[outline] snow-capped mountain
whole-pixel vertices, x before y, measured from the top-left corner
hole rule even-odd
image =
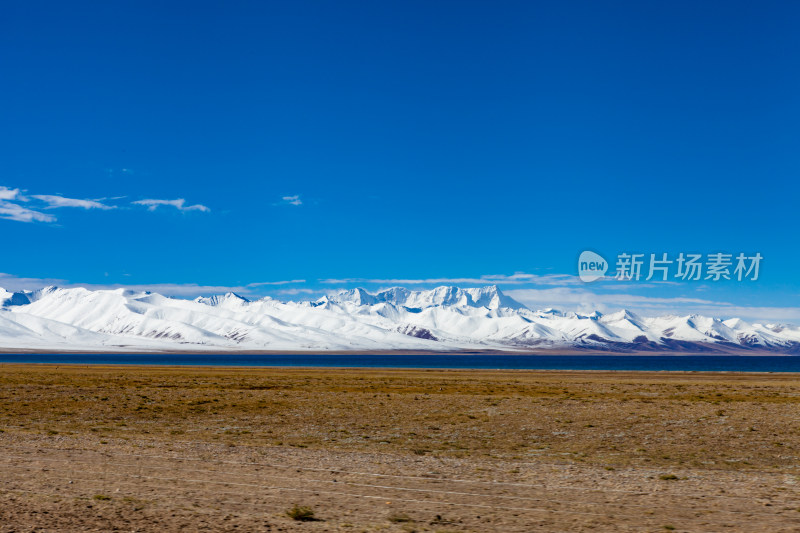
[[[314,301],[284,302],[267,297],[253,301],[233,293],[189,300],[170,298],[154,293],[118,289],[92,291],[82,288],[60,289],[52,286],[36,291],[10,292],[0,289],[0,349],[128,351],[172,350],[196,351],[249,350],[257,351],[296,350],[418,350],[441,351],[478,350],[531,351],[536,350],[593,350],[631,352],[761,352],[800,353],[800,328],[794,326],[748,323],[737,318],[725,320],[694,315],[684,316],[642,317],[625,310],[606,315],[596,312],[586,315],[563,313],[554,309],[530,310],[493,286],[480,288],[440,287],[419,292],[397,287],[373,294],[361,288],[333,293]]]

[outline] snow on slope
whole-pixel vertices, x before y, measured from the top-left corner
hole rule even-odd
[[[92,291],[83,288],[61,289],[50,287],[37,291],[12,293],[0,289],[0,348],[12,349],[151,350],[446,350],[479,349],[512,350],[582,348],[609,350],[665,350],[692,351],[711,347],[767,350],[797,353],[800,349],[800,328],[782,325],[750,324],[738,319],[725,320],[700,316],[644,318],[625,310],[616,313],[581,315],[553,310],[531,311],[493,286],[480,288],[441,287],[422,291],[394,288],[372,294],[363,289],[344,290],[310,302],[282,302],[268,297],[253,301],[232,293],[188,300],[170,298],[157,294],[119,289]]]

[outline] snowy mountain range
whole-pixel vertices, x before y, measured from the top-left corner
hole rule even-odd
[[[0,350],[91,351],[339,351],[358,350],[489,351],[493,350],[528,352],[548,350],[580,351],[714,353],[800,353],[800,327],[784,325],[749,323],[736,319],[723,320],[695,315],[644,318],[626,310],[606,315],[596,312],[586,315],[552,310],[531,310],[502,293],[496,286],[477,288],[439,287],[431,290],[413,291],[398,287],[374,293],[359,288],[337,292],[314,301],[284,302],[267,297],[253,301],[232,293],[187,301],[147,292],[48,287],[37,291],[8,292],[0,288]]]

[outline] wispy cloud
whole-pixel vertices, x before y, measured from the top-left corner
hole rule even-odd
[[[155,211],[160,206],[169,206],[174,207],[180,211],[184,212],[191,211],[210,212],[209,208],[203,205],[199,204],[188,206],[185,205],[185,199],[180,198],[172,200],[158,199],[145,199],[132,202],[133,204],[145,206],[147,207],[149,211]]]
[[[358,283],[388,285],[424,285],[447,284],[457,285],[462,284],[495,284],[518,285],[524,284],[545,285],[575,285],[583,283],[576,276],[565,274],[551,274],[541,275],[518,272],[510,275],[485,275],[477,277],[406,278],[331,278],[318,280],[321,284],[332,285],[337,285]]]
[[[19,196],[20,190],[16,188],[12,189],[4,186],[0,186],[0,218],[10,220],[21,222],[54,222],[56,217],[22,206],[18,201],[25,201],[25,199]]]
[[[0,200],[14,200],[20,192],[19,189],[12,189],[4,186],[0,186]]]
[[[705,299],[681,297],[666,298],[660,297],[651,297],[622,293],[614,293],[604,294],[578,288],[558,287],[559,288],[538,289],[528,288],[512,289],[504,291],[508,295],[534,308],[542,306],[551,307],[561,305],[569,308],[580,307],[604,311],[610,307],[618,306],[643,305],[647,306],[696,304],[713,305],[714,301]]]
[[[326,291],[322,291],[305,288],[291,288],[287,289],[282,289],[275,292],[275,294],[287,296],[310,295],[314,294],[318,294],[322,295]]]
[[[117,209],[119,205],[113,205],[112,201],[124,198],[126,196],[120,196],[109,198],[83,199],[72,198],[57,194],[41,194],[27,195],[22,189],[0,186],[0,219],[12,220],[22,222],[42,222],[49,223],[56,222],[57,218],[51,214],[40,211],[61,208],[78,208],[86,210],[110,210]],[[187,205],[184,198],[174,199],[175,200],[153,199],[146,199],[133,202],[133,204],[145,206],[152,212],[160,206],[171,206],[183,212],[194,211],[207,212],[211,211],[207,206],[199,204]]]
[[[42,213],[34,210],[29,209],[14,203],[0,201],[0,218],[22,222],[56,222],[56,217],[51,215]]]
[[[33,290],[47,286],[57,285],[58,286],[63,286],[67,283],[64,279],[50,278],[33,278],[21,277],[6,273],[0,273],[0,287],[9,291]]]
[[[779,307],[739,305],[731,302],[681,296],[671,297],[657,297],[623,293],[598,293],[587,289],[566,287],[544,289],[519,288],[503,291],[508,295],[532,309],[556,308],[565,311],[573,311],[587,313],[597,310],[605,313],[622,309],[628,309],[646,316],[679,315],[698,314],[720,318],[738,317],[746,320],[765,321],[800,321],[800,307]]]
[[[282,203],[295,206],[299,206],[303,204],[303,203],[299,195],[294,195],[292,196],[283,196],[282,199]]]
[[[6,273],[0,273],[0,287],[10,291],[33,290],[52,285],[64,288],[74,288],[81,287],[92,290],[124,289],[143,292],[147,291],[175,297],[184,298],[233,292],[246,296],[258,296],[260,286],[281,286],[298,283],[302,283],[306,280],[284,280],[234,285],[206,285],[194,283],[163,283],[141,284],[109,284],[73,283],[63,279],[53,278],[32,278],[20,277]]]
[[[259,282],[251,283],[247,285],[248,287],[271,286],[305,283],[307,281],[303,279],[295,279],[293,280],[272,281],[264,282]]]
[[[60,208],[65,207],[71,207],[87,209],[96,209],[107,210],[114,209],[117,207],[104,204],[96,200],[69,198],[57,195],[33,195],[30,197],[39,200],[47,204],[46,209]]]
[[[116,289],[123,289],[137,291],[146,291],[179,298],[190,298],[233,292],[243,296],[256,297],[264,294],[257,290],[261,284],[229,285],[206,285],[191,283],[184,283],[124,284],[62,284],[58,286],[69,287],[82,287],[93,290]],[[276,285],[292,283],[290,280],[282,282],[271,282]]]

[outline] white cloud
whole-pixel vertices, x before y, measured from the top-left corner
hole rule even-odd
[[[19,189],[11,189],[4,186],[0,186],[0,200],[14,200],[20,192]]]
[[[183,298],[193,298],[199,296],[205,296],[232,292],[246,296],[252,293],[246,286],[204,285],[189,283],[183,284],[158,283],[154,284],[71,284],[65,286],[72,287],[84,287],[91,290],[121,289],[137,291],[146,291],[153,292],[167,296]]]
[[[10,291],[33,290],[52,285],[63,286],[66,282],[65,280],[53,278],[30,278],[20,277],[10,274],[0,272],[0,287]]]
[[[50,209],[64,207],[76,207],[86,209],[99,209],[106,210],[115,208],[95,200],[89,200],[68,198],[58,195],[40,195],[22,196],[19,189],[0,186],[0,218],[10,220],[22,222],[40,222],[51,223],[57,220],[55,216],[41,212],[36,209]],[[19,202],[33,202],[33,208],[24,206]]]
[[[53,216],[25,207],[16,202],[28,200],[19,195],[20,189],[16,188],[12,189],[4,186],[0,186],[0,218],[8,220],[23,222],[53,222],[57,219]]]
[[[302,205],[302,200],[301,200],[299,195],[295,195],[291,196],[286,196],[282,197],[282,199],[283,203],[296,206]]]
[[[651,297],[621,293],[600,294],[588,290],[563,287],[546,289],[512,289],[504,291],[506,294],[532,308],[551,307],[560,307],[572,310],[577,307],[603,311],[618,306],[638,306],[685,305],[690,304],[713,305],[714,301],[695,298],[676,297],[672,298]]]
[[[16,188],[12,189],[4,186],[0,186],[0,218],[22,222],[40,222],[51,223],[57,220],[55,216],[41,212],[35,209],[50,209],[64,207],[74,207],[86,209],[100,209],[105,210],[114,209],[114,206],[110,206],[95,200],[74,199],[56,195],[38,195],[24,196],[20,195],[20,189]],[[34,199],[34,209],[22,205],[18,202],[31,202]]]
[[[185,206],[185,199],[181,198],[172,200],[156,199],[146,199],[132,202],[133,204],[147,206],[149,211],[155,211],[160,206],[172,206],[183,212],[190,211],[210,212],[209,208],[203,205],[199,204],[189,206]]]
[[[281,289],[274,294],[289,296],[305,295],[318,294],[324,294],[324,291],[320,291],[306,288],[292,288],[288,289]]]
[[[114,209],[117,207],[107,205],[95,200],[78,199],[68,198],[57,195],[32,195],[31,197],[46,203],[48,209],[64,207],[73,207],[87,209],[96,209],[107,210]]]
[[[268,282],[259,282],[251,283],[247,285],[248,287],[271,286],[291,284],[305,283],[306,280],[302,279],[297,279],[293,280],[272,281]]]
[[[317,281],[323,284],[332,284],[336,285],[358,283],[389,285],[422,285],[427,284],[431,285],[438,284],[456,285],[463,284],[478,284],[487,285],[496,284],[513,285],[528,284],[558,286],[583,283],[576,276],[565,274],[548,274],[544,275],[532,274],[518,272],[511,275],[485,275],[478,277],[450,277],[413,279],[399,278],[340,278],[321,279]]]
[[[736,317],[752,321],[800,321],[800,307],[778,307],[738,305],[730,302],[680,296],[676,297],[653,297],[622,293],[603,294],[583,289],[562,287],[547,289],[511,289],[503,292],[532,309],[542,309],[551,307],[565,311],[588,313],[595,310],[605,313],[623,309],[628,309],[644,316],[681,315],[697,314],[725,319]]]
[[[12,202],[0,201],[0,218],[10,220],[22,222],[55,222],[57,217],[27,208]]]
[[[221,285],[204,285],[193,283],[164,283],[142,284],[102,284],[72,283],[64,279],[52,278],[29,278],[19,277],[12,274],[0,273],[0,287],[10,291],[29,290],[35,290],[47,286],[56,286],[64,288],[72,288],[81,287],[94,290],[123,289],[137,291],[148,291],[157,293],[167,296],[192,298],[198,296],[218,294],[233,292],[246,296],[257,296],[259,286],[278,286],[304,282],[304,280],[284,280],[268,282],[260,282],[233,286]]]
[[[108,201],[120,200],[126,196],[120,196],[109,198],[85,199],[70,198],[60,195],[22,195],[20,189],[0,186],[0,219],[4,219],[25,222],[42,222],[51,223],[57,220],[56,216],[41,212],[42,208],[46,210],[66,207],[79,208],[87,210],[108,210],[117,209],[118,205],[111,205]],[[183,212],[194,211],[207,212],[211,211],[207,206],[199,204],[187,205],[184,198],[174,199],[175,200],[147,199],[131,202],[134,204],[146,206],[150,211],[154,211],[160,206],[171,206]],[[23,207],[23,202],[28,204]]]

